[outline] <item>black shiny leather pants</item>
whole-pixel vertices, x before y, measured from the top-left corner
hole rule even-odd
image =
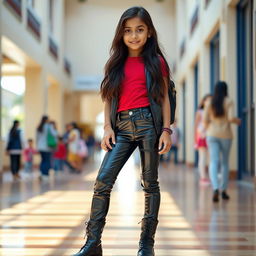
[[[145,193],[145,207],[144,218],[151,218],[157,220],[160,202],[160,193],[158,179],[158,169],[159,161],[158,148],[159,136],[157,136],[154,126],[152,116],[149,107],[144,107],[120,112],[117,114],[116,133],[115,131],[116,140],[116,144],[111,150],[106,153],[100,168],[94,187],[94,191],[90,219],[96,221],[104,220],[107,214],[109,207],[110,194],[117,177],[121,169],[138,145],[140,151],[142,171],[141,177],[142,181],[141,184]]]

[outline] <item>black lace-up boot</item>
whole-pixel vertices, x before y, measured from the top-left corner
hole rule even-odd
[[[154,239],[158,221],[152,218],[144,218],[142,219],[141,228],[141,234],[139,244],[139,250],[137,256],[155,256],[154,249]]]
[[[101,221],[94,221],[90,220],[87,224],[86,230],[87,240],[84,246],[81,248],[79,252],[73,255],[74,256],[102,256],[102,253],[101,236],[105,223],[105,220]]]

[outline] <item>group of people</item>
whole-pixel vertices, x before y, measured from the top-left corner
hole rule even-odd
[[[33,169],[33,159],[35,154],[40,154],[41,158],[39,167],[41,174],[40,179],[45,180],[49,179],[49,170],[53,169],[57,172],[63,170],[65,165],[71,173],[81,173],[82,169],[83,159],[88,156],[88,148],[84,140],[81,135],[81,132],[76,123],[74,122],[67,124],[65,133],[61,136],[58,132],[55,122],[49,120],[48,116],[44,115],[42,118],[36,130],[36,147],[34,147],[34,141],[30,137],[25,144],[23,133],[19,126],[20,126],[20,122],[15,119],[8,135],[7,142],[6,151],[10,158],[10,165],[14,180],[20,179],[19,171],[21,166],[21,156],[24,155],[24,169],[26,173],[31,173]],[[90,138],[89,145],[90,149],[93,146]]]
[[[199,159],[198,166],[200,178],[200,182],[203,184],[210,182],[213,189],[213,196],[212,198],[213,202],[218,202],[220,192],[223,200],[227,200],[230,198],[227,191],[229,176],[229,158],[233,135],[232,132],[231,124],[235,124],[240,125],[241,121],[240,119],[234,116],[234,103],[228,96],[228,87],[225,81],[220,81],[216,83],[213,95],[207,94],[202,100],[196,113],[195,126],[195,146],[199,153]],[[209,162],[209,173],[210,181],[207,177],[206,166],[207,168],[207,152],[209,152],[210,161]],[[218,176],[220,170],[221,172],[221,184],[219,181]]]

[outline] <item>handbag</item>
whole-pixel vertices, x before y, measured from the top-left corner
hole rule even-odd
[[[57,142],[56,138],[51,132],[50,128],[49,126],[47,133],[47,143],[48,147],[52,148],[56,148],[57,144]]]
[[[85,158],[88,156],[88,148],[84,140],[82,139],[80,139],[78,145],[78,154],[80,157]]]

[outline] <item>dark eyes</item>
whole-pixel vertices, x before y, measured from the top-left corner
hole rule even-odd
[[[127,34],[132,33],[132,30],[130,29],[125,29],[124,32],[125,33]],[[140,33],[144,32],[144,29],[140,28],[142,29],[138,29],[137,28],[136,33]]]

